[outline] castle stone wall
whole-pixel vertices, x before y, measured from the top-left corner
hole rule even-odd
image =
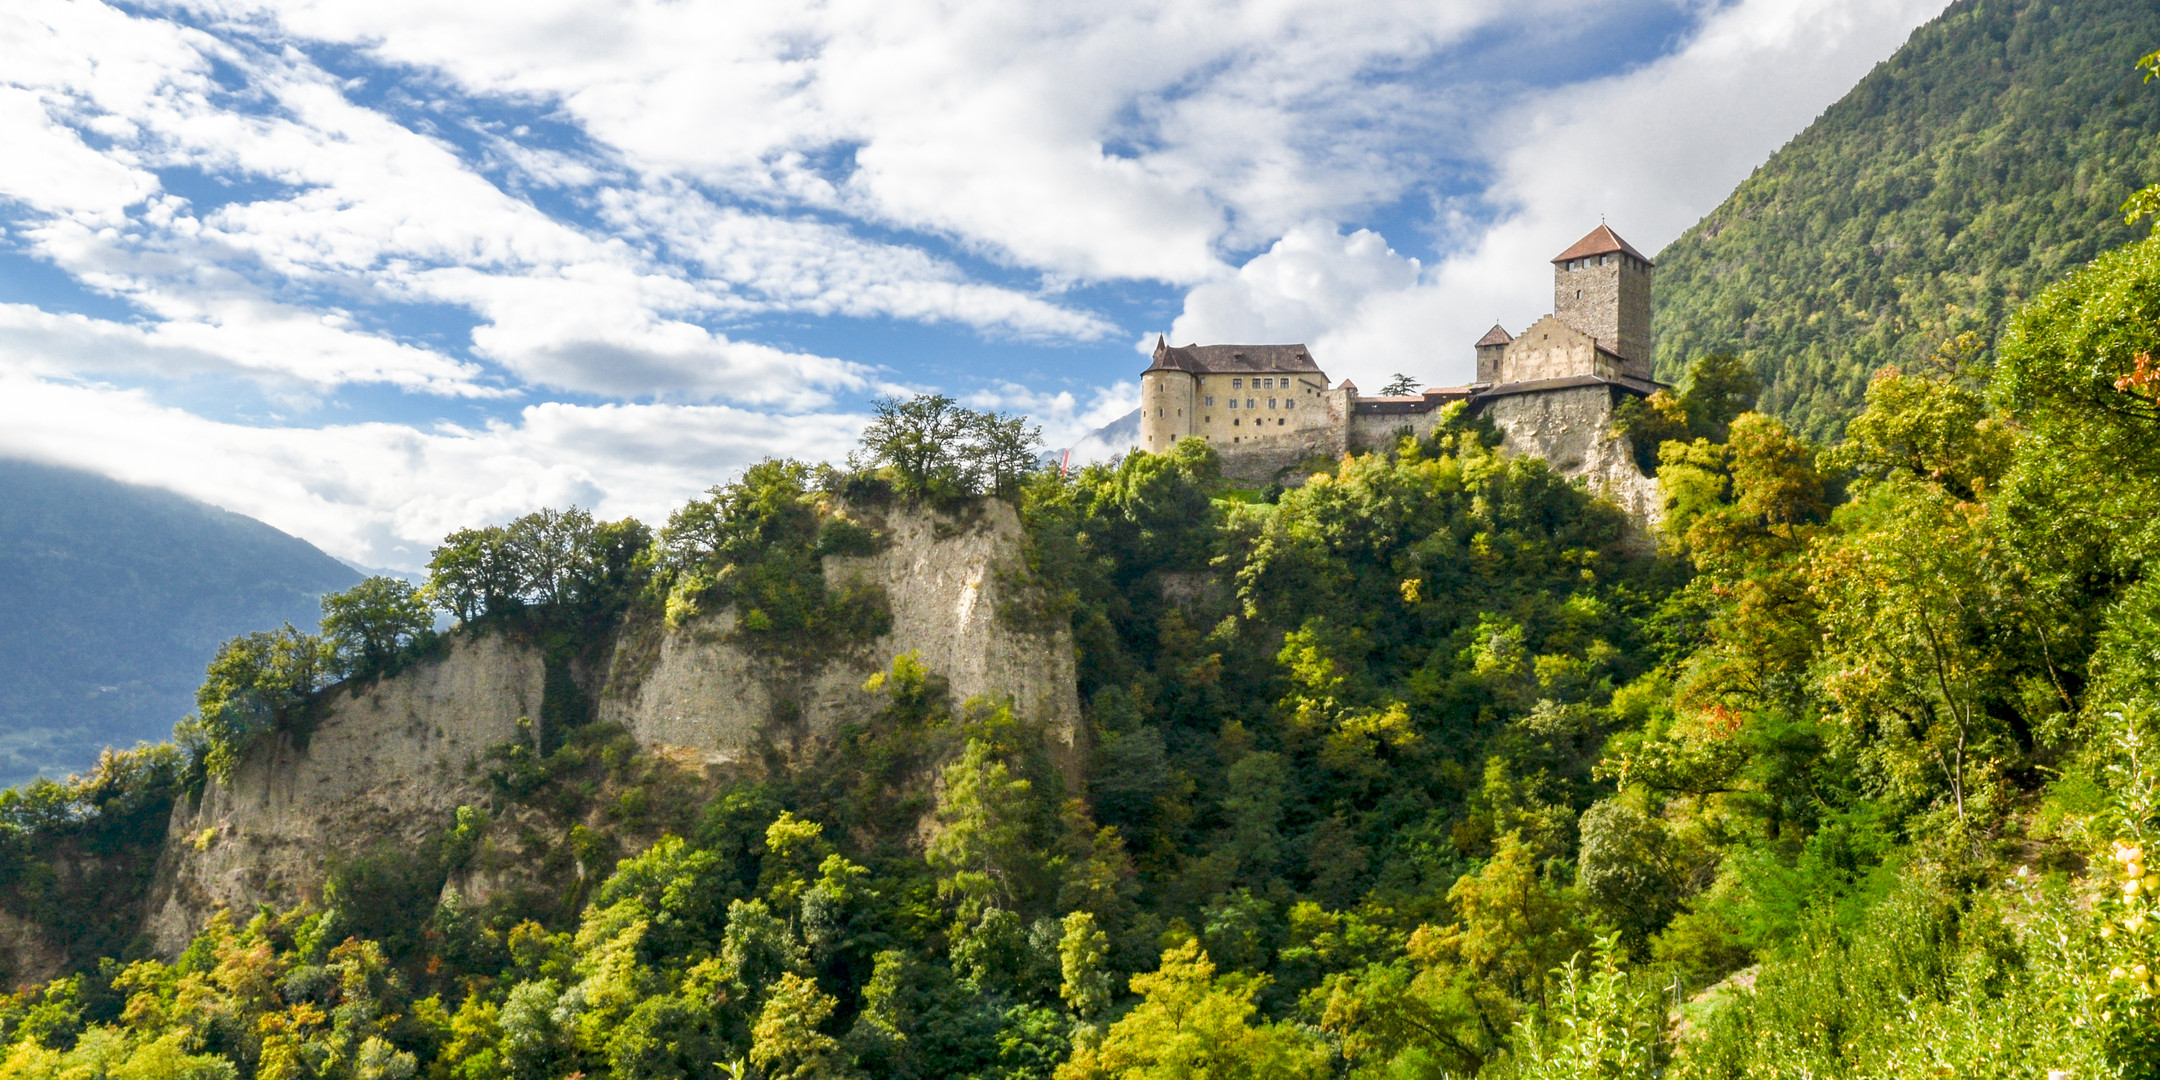
[[[1166,453],[1179,438],[1200,437],[1216,447],[1226,476],[1241,483],[1268,483],[1283,469],[1315,456],[1338,457],[1344,450],[1352,395],[1348,389],[1329,389],[1324,376],[1292,373],[1189,374],[1175,371],[1150,371],[1142,376],[1142,450]]]
[[[1654,526],[1662,511],[1656,481],[1643,475],[1636,466],[1628,439],[1611,427],[1617,394],[1624,393],[1602,385],[1595,385],[1500,396],[1485,401],[1481,410],[1503,434],[1502,452],[1512,456],[1528,455],[1543,458],[1556,474],[1585,480],[1591,491],[1608,499],[1645,526]]]
[[[1584,264],[1570,270],[1563,264],[1555,266],[1554,315],[1628,360],[1627,375],[1648,379],[1653,346],[1651,327],[1651,268],[1618,253],[1578,261]]]
[[[1177,371],[1149,371],[1142,376],[1141,448],[1156,453],[1166,452],[1181,438],[1193,432],[1194,419],[1191,413],[1195,403],[1197,379],[1192,375]]]
[[[1599,352],[1592,337],[1585,331],[1553,314],[1536,321],[1506,347],[1496,366],[1495,384],[1522,383],[1592,374],[1613,377],[1623,374],[1622,365],[1608,354]]]

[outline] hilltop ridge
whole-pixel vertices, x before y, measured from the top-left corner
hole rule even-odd
[[[322,594],[354,584],[362,576],[308,543],[261,522],[167,491],[122,483],[79,470],[20,460],[0,460],[0,785],[16,784],[42,774],[56,779],[90,767],[102,746],[161,740],[189,709],[204,666],[223,641],[235,634],[287,622],[312,629]]]
[[[2160,8],[2140,0],[1957,0],[1752,174],[1723,203],[1659,253],[1655,324],[1658,377],[1672,381],[1699,355],[1727,351],[1742,355],[1767,384],[1761,406],[1816,439],[1834,437],[1860,408],[1866,381],[1879,367],[1924,361],[1960,333],[1976,335],[1963,351],[1987,357],[2010,312],[2069,271],[2146,231],[2124,224],[2118,206],[2160,172],[2160,101],[2131,65],[2160,41]]]

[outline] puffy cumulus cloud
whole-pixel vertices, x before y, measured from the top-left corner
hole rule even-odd
[[[1005,381],[964,396],[963,403],[978,409],[1024,414],[1041,428],[1044,448],[1053,450],[1073,446],[1097,430],[1116,421],[1137,409],[1139,393],[1137,382],[1122,381],[1077,394],[1067,389],[1048,393]]]
[[[39,96],[20,87],[0,86],[0,131],[10,132],[9,153],[0,156],[0,192],[42,211],[115,221],[126,207],[142,201],[160,188],[154,175],[91,149],[73,129],[56,124]]]
[[[956,322],[1021,337],[1094,341],[1114,328],[1099,316],[1067,308],[1014,290],[970,281],[956,265],[913,248],[866,242],[843,229],[822,222],[760,214],[716,204],[681,183],[670,183],[643,190],[607,189],[600,193],[605,219],[623,235],[649,240],[698,268],[700,284],[719,293],[721,302],[748,313],[773,307],[817,316],[892,317],[928,323]]]
[[[608,518],[634,516],[658,526],[679,503],[763,457],[780,452],[813,459],[840,458],[860,431],[861,417],[833,414],[771,415],[722,406],[535,404],[515,420],[477,429],[445,426],[429,430],[382,422],[309,428],[251,426],[216,422],[159,404],[140,391],[0,373],[0,455],[51,460],[93,469],[126,481],[165,487],[253,516],[362,565],[416,570],[442,535],[459,526],[501,521],[541,507],[580,505]]]
[[[1386,304],[1418,283],[1420,261],[1397,254],[1377,233],[1361,229],[1345,235],[1333,226],[1307,225],[1294,229],[1227,278],[1191,289],[1169,333],[1172,342],[1308,343],[1335,377],[1358,374],[1345,360],[1355,353],[1361,366],[1369,360],[1370,345],[1353,337],[1373,321],[1373,306]]]
[[[1378,237],[1332,237],[1325,230],[1295,230],[1227,278],[1194,287],[1172,331],[1178,341],[1308,340],[1327,372],[1371,388],[1394,371],[1410,372],[1430,385],[1467,382],[1475,371],[1471,344],[1497,320],[1515,332],[1551,309],[1550,259],[1604,219],[1638,248],[1653,253],[1718,204],[1737,183],[1941,9],[1942,0],[1743,0],[1712,11],[1675,52],[1626,73],[1545,92],[1498,114],[1482,137],[1497,173],[1481,200],[1494,209],[1491,222],[1464,224],[1462,207],[1441,207],[1436,225],[1459,236],[1461,244],[1431,268],[1391,255]]]

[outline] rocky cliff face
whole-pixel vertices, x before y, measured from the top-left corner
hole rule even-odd
[[[1080,723],[1072,646],[1067,628],[1029,630],[998,614],[1020,565],[1022,532],[1015,512],[1003,502],[987,502],[979,517],[963,522],[917,513],[887,515],[881,525],[890,545],[872,557],[827,556],[824,577],[834,587],[853,580],[881,589],[892,613],[890,632],[865,646],[836,653],[812,671],[780,664],[728,643],[735,615],[727,610],[651,636],[625,635],[601,696],[600,717],[623,725],[648,749],[687,765],[745,764],[761,745],[827,736],[842,723],[875,714],[883,700],[863,684],[902,653],[915,653],[929,669],[947,678],[956,699],[1009,697],[1018,716],[1043,727],[1069,770],[1077,766]]]
[[[1638,527],[1634,540],[1648,546],[1663,509],[1656,480],[1643,475],[1636,465],[1626,437],[1612,430],[1613,392],[1601,385],[1499,397],[1486,406],[1485,413],[1504,435],[1503,451],[1509,454],[1541,457],[1558,475],[1584,479],[1590,491],[1605,498],[1627,513]]]
[[[892,614],[889,634],[852,648],[831,650],[814,665],[784,664],[734,643],[734,612],[721,611],[670,629],[651,617],[620,632],[607,661],[578,678],[600,721],[621,724],[649,753],[708,776],[761,768],[764,750],[791,750],[877,713],[884,699],[863,688],[867,678],[907,651],[948,680],[955,698],[1008,697],[1021,718],[1041,727],[1068,774],[1077,780],[1082,728],[1069,633],[1063,626],[1030,630],[999,614],[1022,558],[1022,530],[1012,507],[991,501],[967,521],[896,510],[879,522],[890,543],[875,556],[827,558],[824,577],[833,588],[854,579],[883,590]],[[177,953],[217,909],[291,904],[318,897],[331,864],[388,840],[419,846],[451,823],[458,807],[494,801],[477,761],[486,749],[533,735],[520,718],[539,719],[546,676],[541,652],[499,633],[457,640],[448,653],[338,697],[305,739],[284,738],[252,753],[230,781],[175,809],[150,906],[149,929],[162,953]],[[490,843],[515,848],[514,840],[490,835]],[[525,814],[516,829],[538,824]]]
[[[454,640],[446,654],[420,662],[396,675],[340,693],[305,737],[283,736],[251,753],[226,784],[212,784],[197,804],[175,807],[145,926],[162,954],[176,954],[219,907],[246,911],[263,902],[282,908],[319,896],[328,864],[385,840],[402,838],[416,845],[453,819],[458,806],[481,803],[487,795],[474,764],[482,750],[520,737],[519,719],[539,715],[545,668],[539,652],[497,633]]]

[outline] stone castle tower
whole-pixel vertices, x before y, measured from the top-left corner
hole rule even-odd
[[[1256,484],[1287,477],[1342,453],[1385,446],[1396,437],[1429,433],[1449,403],[1459,402],[1490,420],[1503,436],[1503,451],[1543,458],[1555,472],[1582,479],[1645,521],[1655,513],[1656,485],[1637,470],[1627,441],[1611,428],[1614,409],[1626,397],[1646,397],[1661,388],[1652,378],[1651,290],[1655,264],[1603,224],[1551,260],[1554,273],[1554,310],[1514,336],[1497,324],[1475,343],[1475,382],[1399,397],[1365,397],[1347,380],[1333,386],[1304,345],[1170,345],[1160,339],[1141,381],[1140,449],[1162,453],[1184,438],[1199,437],[1217,448],[1227,476]]]
[[[1555,268],[1554,316],[1597,341],[1598,345],[1628,360],[1626,374],[1649,380],[1652,354],[1651,292],[1654,264],[1630,246],[1604,224],[1552,260]]]

